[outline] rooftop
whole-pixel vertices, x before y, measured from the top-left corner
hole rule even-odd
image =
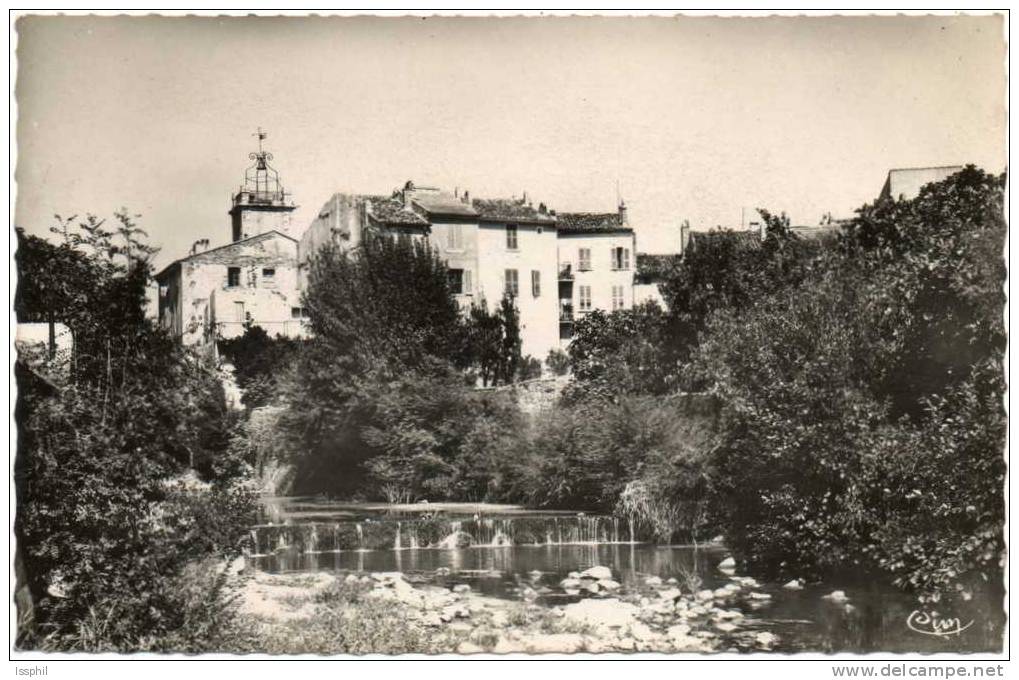
[[[549,212],[542,203],[536,209],[532,204],[521,199],[473,199],[472,204],[481,221],[517,222],[553,225],[557,222],[556,216]]]
[[[941,181],[962,170],[964,166],[956,165],[940,166],[890,169],[879,196],[879,198],[899,199],[900,197],[908,200],[916,197],[925,184]]]
[[[576,212],[572,213],[558,213],[557,218],[558,233],[571,234],[616,233],[632,233],[632,229],[623,223],[623,219],[619,212],[603,213],[595,213]]]

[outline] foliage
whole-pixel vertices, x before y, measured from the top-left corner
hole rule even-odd
[[[505,294],[495,312],[489,312],[486,301],[482,299],[479,303],[473,304],[469,312],[467,329],[472,360],[477,367],[483,386],[507,384],[515,379],[522,361],[521,354],[521,338],[519,324],[519,312],[512,297]]]
[[[892,574],[898,584],[932,596],[971,588],[974,582],[993,582],[1002,548],[1004,462],[1000,454],[1005,430],[1001,365],[1004,266],[999,253],[1006,229],[1001,215],[1002,181],[971,167],[942,182],[925,187],[916,199],[865,206],[841,237],[838,251],[813,260],[808,279],[795,274],[791,283],[745,305],[718,311],[710,318],[694,363],[698,372],[710,378],[725,405],[722,439],[710,471],[716,516],[725,528],[726,540],[745,561],[769,571],[819,576],[848,564]]]
[[[677,366],[668,327],[669,319],[655,302],[646,303],[608,314],[598,309],[586,315],[575,324],[574,335],[568,349],[573,378],[564,397],[568,402],[592,398],[613,399],[618,395],[665,394],[675,388],[677,377]]]
[[[521,359],[518,371],[518,381],[524,381],[540,378],[542,375],[542,362],[529,354]]]
[[[145,247],[131,218],[122,212],[116,234],[104,231],[100,220],[88,219],[73,233],[65,220],[59,232],[68,236],[60,246],[22,235],[18,274],[26,289],[25,304],[53,304],[54,316],[71,328],[75,339],[69,382],[60,390],[42,388],[24,363],[19,370],[17,487],[19,512],[14,525],[36,607],[35,631],[22,630],[20,644],[61,648],[126,651],[151,647],[187,630],[196,617],[179,585],[187,566],[210,557],[235,554],[253,510],[251,495],[238,485],[247,469],[226,453],[232,422],[215,375],[144,318],[145,291],[150,272]],[[221,586],[212,582],[199,601],[204,608],[220,601]],[[63,289],[50,285],[65,275],[92,283],[89,287]],[[200,483],[191,471],[196,471],[208,481]]]
[[[568,354],[559,348],[552,348],[549,352],[544,363],[552,373],[557,376],[564,376],[570,371],[570,363]]]
[[[248,409],[267,405],[277,400],[281,395],[280,379],[282,375],[290,366],[302,342],[303,341],[279,335],[272,339],[263,328],[257,325],[249,325],[243,334],[235,338],[219,341],[219,350],[233,364],[238,385],[244,392],[242,402]]]
[[[745,308],[762,296],[787,287],[796,287],[816,269],[816,260],[825,252],[825,242],[799,238],[790,228],[788,217],[759,210],[766,227],[766,238],[762,241],[757,233],[718,231],[697,234],[691,240],[678,265],[671,267],[661,285],[661,290],[668,309],[668,343],[676,360],[685,365],[698,345],[711,314],[717,310],[733,311]],[[685,388],[693,390],[700,390],[710,386],[702,381],[687,378]]]
[[[514,486],[531,504],[557,508],[581,508],[630,516],[667,540],[675,534],[687,534],[697,530],[703,522],[694,506],[702,508],[706,490],[704,468],[715,434],[715,406],[709,398],[680,396],[673,397],[623,396],[615,403],[597,400],[585,400],[556,408],[540,421],[524,455],[516,455],[518,477]],[[663,508],[664,515],[660,518],[633,514],[636,506],[631,503],[638,488],[659,500],[667,499],[674,511]]]
[[[296,490],[403,500],[459,498],[484,499],[498,483],[498,467],[486,458],[486,437],[497,442],[517,429],[517,411],[491,396],[478,396],[469,387],[461,370],[478,360],[484,380],[508,382],[517,370],[520,341],[515,306],[508,297],[493,316],[476,306],[465,323],[448,286],[444,265],[424,246],[407,239],[369,238],[360,250],[346,255],[327,248],[312,265],[306,301],[315,335],[299,352],[293,378],[287,388],[288,406],[280,422],[295,438]],[[375,316],[388,317],[387,309],[415,310],[390,324],[377,324]],[[390,285],[389,279],[406,279],[399,285]]]

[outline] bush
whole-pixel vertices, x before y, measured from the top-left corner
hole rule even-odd
[[[524,456],[516,455],[516,475],[512,486],[520,496],[536,506],[599,511],[624,515],[668,541],[674,536],[689,536],[703,528],[703,511],[706,489],[703,469],[715,435],[715,407],[711,400],[680,396],[668,397],[622,397],[617,404],[590,400],[553,409],[538,422]],[[639,512],[636,491],[671,505],[672,511],[663,507],[660,518]]]
[[[554,375],[559,376],[565,375],[569,372],[570,368],[569,358],[566,352],[557,348],[553,348],[549,352],[546,358],[545,363],[548,368]]]

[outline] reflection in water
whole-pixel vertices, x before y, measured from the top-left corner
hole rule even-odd
[[[317,571],[362,572],[401,571],[413,580],[447,586],[468,582],[474,590],[497,597],[518,599],[522,585],[532,585],[540,594],[539,604],[561,604],[578,598],[564,593],[557,584],[570,572],[598,565],[611,567],[615,579],[627,587],[624,593],[644,589],[645,577],[676,578],[685,593],[692,589],[691,574],[702,580],[698,587],[715,589],[726,584],[730,578],[716,567],[727,554],[723,547],[662,546],[629,542],[630,529],[602,518],[522,513],[513,517],[451,519],[446,529],[469,529],[487,542],[482,547],[421,548],[409,538],[419,517],[369,520],[364,509],[343,503],[344,519],[304,500],[301,513],[316,514],[316,522],[331,522],[314,528],[293,517],[277,514],[287,525],[264,525],[252,533],[260,551],[251,557],[254,568],[273,573]],[[907,628],[907,617],[920,606],[914,598],[875,579],[862,582],[849,578],[787,591],[776,584],[762,583],[756,591],[772,595],[771,600],[749,600],[739,606],[745,615],[743,628],[777,633],[781,642],[776,651],[857,652],[956,652],[1001,651],[1004,619],[1000,600],[991,595],[976,596],[959,610],[940,614],[974,624],[959,635],[940,637],[920,634]],[[498,534],[533,537],[532,544],[505,546]],[[846,591],[849,601],[837,603],[822,597],[836,589]],[[601,537],[611,542],[568,543],[580,530],[585,538]],[[346,535],[352,545],[373,547],[335,548],[343,545]],[[310,549],[327,545],[329,550]]]

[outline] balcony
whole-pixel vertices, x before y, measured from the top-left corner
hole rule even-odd
[[[573,277],[572,264],[563,264],[565,265],[560,265],[559,270],[558,279],[560,282],[567,281],[573,281]]]
[[[559,319],[561,324],[572,324],[574,320],[573,304],[560,304]]]

